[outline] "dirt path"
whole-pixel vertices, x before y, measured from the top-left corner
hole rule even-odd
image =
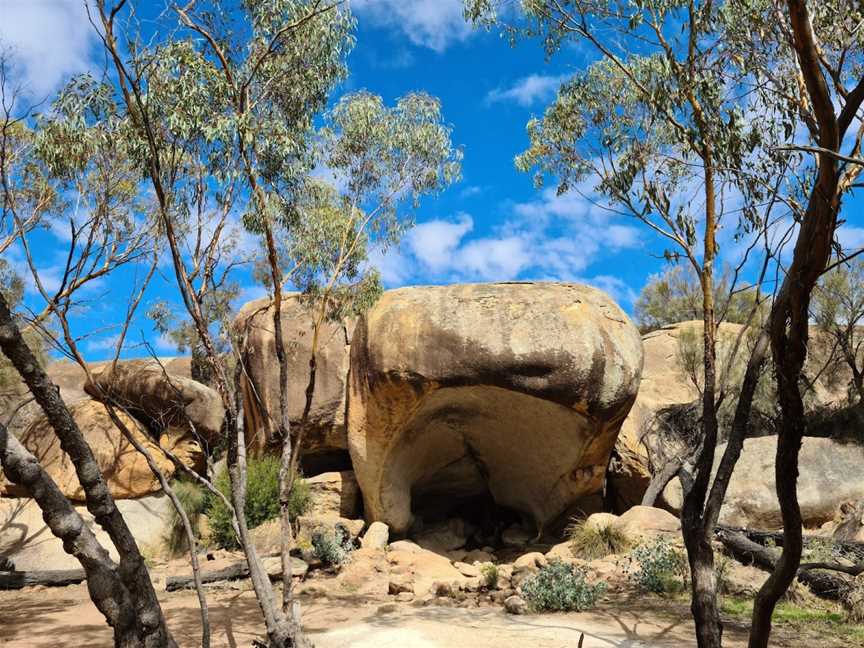
[[[584,648],[690,648],[693,644],[692,624],[685,605],[657,598],[611,600],[590,613],[518,616],[508,615],[496,608],[415,607],[409,604],[384,604],[369,599],[304,599],[304,623],[318,648],[547,648],[572,648],[577,644],[580,633],[585,633]],[[89,599],[84,586],[60,588],[34,588],[17,592],[0,592],[0,644],[5,648],[55,648],[59,645],[87,648],[102,648],[111,644],[111,633]],[[215,648],[247,648],[263,627],[255,599],[249,590],[212,589],[209,594]],[[169,624],[181,648],[199,645],[199,620],[195,597],[190,591],[160,595]],[[727,624],[725,646],[739,648],[745,646],[745,631],[733,624]],[[802,635],[791,636],[781,631],[776,636],[775,646],[804,646]]]

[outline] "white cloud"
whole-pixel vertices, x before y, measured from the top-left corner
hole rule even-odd
[[[368,20],[375,24],[400,31],[406,35],[413,44],[429,48],[437,52],[442,52],[453,43],[465,41],[472,35],[473,28],[463,17],[463,0],[351,0],[351,8],[361,20]]]
[[[515,103],[522,107],[529,107],[535,103],[548,100],[555,96],[561,84],[567,77],[566,75],[555,76],[533,74],[518,80],[512,85],[506,88],[497,88],[489,92],[486,97],[487,103],[495,103],[500,102]]]
[[[97,36],[88,20],[83,2],[79,0],[4,0],[2,4],[2,19],[0,23],[0,45],[11,50],[13,58],[14,78],[31,100],[42,100],[64,82],[69,76],[86,71],[92,67],[91,57]]]
[[[462,272],[483,280],[510,279],[515,278],[532,263],[532,251],[528,248],[529,242],[517,236],[511,236],[503,238],[485,238],[468,242],[459,252],[456,258]]]
[[[428,269],[434,272],[440,272],[447,268],[452,261],[454,251],[464,236],[473,229],[473,220],[469,215],[461,213],[456,222],[452,222],[441,220],[435,220],[419,224],[410,231],[406,238],[406,243],[415,257]]]
[[[95,352],[114,351],[119,340],[119,334],[113,335],[101,338],[92,338],[88,340],[85,346],[87,352]]]
[[[374,255],[370,262],[378,267],[386,284],[391,286],[420,281],[450,282],[469,281],[498,281],[520,279],[588,282],[602,288],[621,301],[633,302],[634,292],[624,282],[603,274],[590,279],[586,271],[601,258],[643,245],[639,228],[619,222],[619,217],[594,203],[592,195],[583,196],[573,192],[559,196],[551,189],[540,192],[535,200],[510,206],[511,216],[491,232],[479,234],[475,229],[475,220],[464,212],[451,219],[438,219],[421,223],[412,230],[398,248]]]
[[[845,253],[853,252],[864,247],[864,228],[851,226],[843,224],[837,231],[837,238]]]

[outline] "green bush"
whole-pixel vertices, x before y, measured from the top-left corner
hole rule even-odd
[[[629,554],[625,568],[625,572],[630,580],[641,590],[656,593],[672,593],[680,591],[684,588],[687,576],[687,569],[685,560],[681,552],[674,547],[668,539],[662,537],[639,545]]]
[[[198,539],[199,535],[201,517],[204,515],[207,503],[207,493],[198,483],[186,481],[178,481],[172,484],[172,488],[188,518],[194,534]],[[170,555],[178,555],[189,550],[187,538],[181,519],[173,505],[170,509],[167,534],[165,538],[165,545]]]
[[[487,589],[491,590],[497,588],[499,577],[498,567],[492,563],[485,563],[480,566],[480,571],[483,584]]]
[[[630,541],[622,531],[610,525],[603,526],[587,525],[585,519],[571,523],[568,527],[567,532],[570,539],[571,547],[574,555],[589,560],[601,558],[611,555],[624,553],[630,546]]]
[[[279,458],[271,456],[251,460],[247,463],[247,491],[245,511],[246,522],[249,528],[253,528],[264,522],[278,517],[280,513],[279,496]],[[212,539],[220,548],[233,549],[239,546],[233,530],[231,513],[220,498],[211,495],[208,499],[208,513]],[[292,519],[304,514],[309,508],[311,497],[309,486],[299,475],[295,480],[290,496],[289,505],[289,513]],[[223,469],[216,477],[214,486],[230,500],[230,480],[227,470]]]
[[[325,565],[330,566],[340,565],[346,561],[350,553],[354,548],[350,535],[342,528],[338,526],[332,530],[320,529],[313,532],[311,536],[311,542],[313,555]]]
[[[606,590],[606,585],[603,581],[593,584],[588,582],[584,571],[559,560],[551,560],[548,564],[540,569],[538,573],[525,580],[521,587],[523,596],[533,611],[583,611],[593,607]]]

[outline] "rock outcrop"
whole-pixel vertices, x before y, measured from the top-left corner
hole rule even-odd
[[[864,473],[860,470],[864,462],[864,448],[851,444],[845,445],[826,439],[808,437],[803,440],[799,461],[798,498],[805,527],[818,527],[832,519],[843,503],[859,500],[864,492]],[[783,526],[776,491],[774,465],[777,441],[777,436],[745,439],[743,451],[734,471],[720,515],[720,522],[724,524],[759,529],[775,529]],[[683,499],[680,483],[676,478],[666,488],[663,494],[665,500],[675,511],[680,510]],[[724,444],[718,446],[714,467],[715,474],[725,448]]]
[[[0,558],[5,558],[21,571],[63,570],[80,569],[81,565],[75,557],[65,552],[62,541],[54,536],[43,520],[41,510],[34,500],[27,498],[0,498]],[[169,531],[171,504],[166,496],[159,494],[132,500],[117,500],[117,508],[123,516],[140,548],[146,552],[160,546]],[[93,531],[101,545],[107,549],[112,560],[117,561],[120,557],[105,531],[97,524],[84,505],[75,507],[87,526]]]
[[[148,466],[145,459],[123,435],[110,418],[101,402],[90,400],[84,400],[70,406],[70,412],[90,447],[114,497],[118,499],[137,498],[159,491],[161,487]],[[34,455],[66,496],[75,501],[84,501],[84,496],[73,465],[67,454],[61,449],[59,439],[46,418],[42,417],[34,421],[21,435],[20,440]],[[164,447],[172,451],[190,466],[198,463],[201,452],[196,443],[174,429],[169,427],[160,440]],[[173,475],[175,468],[164,456],[145,428],[134,419],[118,411],[119,418],[150,453],[167,476]],[[5,484],[6,495],[24,496],[28,495],[13,484]]]
[[[276,360],[273,309],[269,299],[265,298],[245,304],[235,320],[235,329],[247,336],[247,350],[244,358],[248,372],[243,382],[244,410],[247,444],[253,453],[260,454],[278,444],[277,425],[265,413],[277,413],[279,409],[279,367]],[[303,445],[305,454],[325,453],[347,449],[345,420],[351,324],[326,322],[320,327],[315,388]],[[288,406],[291,425],[299,425],[305,404],[312,344],[313,313],[296,293],[284,298],[281,311],[283,337],[289,362]]]
[[[152,429],[160,431],[171,428],[185,431],[204,448],[218,443],[224,417],[224,407],[216,391],[190,378],[170,373],[159,363],[153,360],[135,360],[118,363],[115,367],[108,363],[101,371],[93,372],[93,381],[85,383],[84,391],[96,400],[110,400],[122,406]]]
[[[625,314],[605,293],[590,287],[570,284],[500,283],[494,284],[407,288],[387,292],[358,324],[352,342],[348,444],[357,478],[363,492],[367,519],[385,521],[396,534],[407,532],[412,522],[412,500],[439,494],[454,499],[491,493],[497,504],[515,509],[541,525],[565,512],[578,497],[601,490],[611,449],[637,393],[642,365],[642,347],[639,334]]]
[[[694,332],[697,348],[701,343],[701,321],[689,321],[670,325],[643,335],[644,365],[638,395],[629,415],[622,425],[609,474],[609,485],[615,497],[615,509],[620,512],[640,503],[653,473],[662,469],[666,459],[686,450],[686,443],[656,433],[666,427],[667,419],[661,420],[656,416],[665,410],[664,416],[689,416],[695,423],[701,415],[701,407],[698,403],[699,393],[680,365],[680,340],[682,333],[688,330]],[[813,391],[809,396],[813,406],[836,406],[845,396],[845,385],[848,381],[847,372],[841,367],[838,377],[821,370],[830,347],[823,334],[814,328],[811,332],[811,349],[806,369],[813,378]],[[742,325],[725,322],[719,328],[718,354],[722,359],[741,332]],[[692,403],[697,403],[690,413],[685,413],[682,408]],[[743,375],[743,368],[746,358],[742,358],[740,374]],[[762,435],[768,431],[758,430]]]

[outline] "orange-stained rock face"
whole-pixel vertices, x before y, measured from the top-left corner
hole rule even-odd
[[[72,415],[92,451],[113,496],[118,499],[141,497],[161,490],[159,483],[147,464],[146,460],[123,435],[110,418],[103,405],[97,401],[83,400],[69,407]],[[84,501],[84,495],[71,460],[61,449],[59,439],[45,417],[35,420],[22,434],[20,440],[34,455],[66,496],[75,501]],[[200,448],[177,430],[169,428],[159,441],[176,455],[189,466],[199,465],[202,456]],[[173,475],[175,468],[164,456],[142,425],[119,411],[118,416],[131,433],[150,453],[166,476]],[[8,494],[27,495],[10,484],[6,486]]]
[[[580,497],[601,489],[609,456],[621,424],[636,396],[642,365],[642,345],[637,329],[607,295],[591,287],[570,284],[501,283],[400,289],[387,292],[357,326],[351,348],[348,441],[355,472],[363,493],[367,518],[384,521],[397,533],[406,531],[412,521],[412,498],[433,494],[456,497],[490,492],[498,504],[517,509],[542,524],[561,514]]]

